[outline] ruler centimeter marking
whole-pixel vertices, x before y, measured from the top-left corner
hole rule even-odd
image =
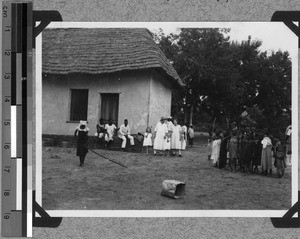
[[[11,165],[11,54],[12,24],[12,8],[11,3],[7,2],[3,2],[2,7],[2,142],[3,146],[2,151],[2,193],[1,191],[2,199],[2,236],[10,236],[11,234],[11,178],[11,172],[12,174]]]
[[[2,151],[2,236],[9,237],[21,237],[32,236],[32,112],[32,57],[33,11],[32,2],[17,2],[3,1],[2,7],[2,86]]]

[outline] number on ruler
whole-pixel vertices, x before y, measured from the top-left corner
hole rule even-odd
[[[9,213],[5,213],[4,218],[5,219],[9,219],[10,218],[10,214]]]
[[[6,168],[5,170],[4,168],[4,171],[10,173],[10,168]]]
[[[8,7],[7,6],[3,6],[3,16],[5,19],[8,15],[8,11],[7,13]]]
[[[10,101],[9,97],[5,97],[5,98],[4,102],[7,103],[11,102]]]
[[[9,73],[5,73],[4,75],[4,79],[8,80],[11,79],[11,75]]]
[[[10,126],[10,121],[4,121],[4,125],[6,126]]]
[[[4,196],[9,196],[10,195],[9,191],[5,191],[4,194]]]
[[[10,51],[9,50],[5,50],[4,55],[6,56],[10,56]]]
[[[8,150],[9,148],[10,150],[10,145],[6,144],[4,145],[4,149]]]

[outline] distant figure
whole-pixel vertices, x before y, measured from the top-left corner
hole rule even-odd
[[[242,143],[242,171],[246,173],[250,173],[250,164],[252,160],[252,136],[249,127],[246,127],[245,132],[243,136]]]
[[[77,140],[77,149],[76,156],[79,156],[80,164],[79,166],[83,166],[84,164],[85,158],[88,151],[88,136],[87,136],[89,129],[86,125],[87,125],[87,121],[83,121],[81,120],[79,125],[76,127],[74,135]]]
[[[172,155],[174,156],[176,155],[176,151],[178,151],[178,156],[181,157],[181,150],[182,144],[181,146],[182,134],[182,128],[178,123],[176,119],[174,119],[173,131],[172,136],[171,143]]]
[[[218,166],[218,162],[220,154],[220,147],[221,143],[220,132],[218,132],[220,131],[216,132],[216,136],[213,139],[212,146],[212,150],[211,159],[213,160],[212,162],[213,166],[217,167]]]
[[[168,157],[170,156],[171,142],[171,133],[168,131],[167,131],[164,138],[164,147],[163,145],[164,151],[164,157],[168,156]]]
[[[187,140],[187,123],[185,123],[182,127],[182,135],[181,146],[181,150],[186,150]]]
[[[252,171],[254,172],[258,172],[258,166],[261,165],[261,157],[262,147],[259,139],[260,137],[256,132],[256,130],[253,126],[252,131],[252,148],[253,152],[252,157]]]
[[[213,137],[215,137],[215,135],[213,135],[211,131],[209,131],[209,135],[207,145],[207,153],[208,159],[206,160],[210,161],[212,152],[212,147]]]
[[[105,148],[108,150],[110,150],[111,144],[113,140],[114,133],[117,128],[113,123],[111,119],[109,119],[109,123],[105,125],[106,134],[105,135],[105,139],[106,143]]]
[[[192,147],[193,147],[194,135],[194,131],[193,124],[190,124],[188,131],[189,146]]]
[[[266,175],[268,174],[268,169],[271,176],[272,174],[272,142],[270,138],[269,139],[269,134],[267,130],[264,135],[264,137],[262,141],[261,140],[262,148],[261,161],[262,173]]]
[[[238,148],[238,139],[236,135],[237,133],[237,131],[233,131],[232,133],[232,137],[230,139],[228,144],[229,156],[229,162],[231,170],[231,173],[233,170],[236,171],[237,162]]]
[[[127,151],[126,150],[127,137],[130,141],[130,142],[132,150],[133,150],[134,141],[134,137],[130,135],[130,128],[128,124],[128,120],[126,118],[124,121],[124,124],[121,125],[119,131],[118,130],[119,135],[117,136],[123,140],[122,142],[121,149],[122,147],[123,151]]]
[[[230,136],[228,131],[224,131],[223,134],[223,136],[221,140],[220,148],[219,165],[218,165],[220,169],[225,168],[226,166],[227,161],[227,157],[228,143]]]
[[[99,123],[97,123],[96,128],[97,132],[95,134],[96,140],[96,144],[95,142],[94,149],[99,142],[100,142],[100,145],[103,141],[104,143],[105,130],[105,126],[103,118],[100,118],[99,121]]]
[[[155,135],[154,144],[153,149],[154,147],[154,155],[156,155],[157,151],[163,151],[164,149],[164,145],[166,137],[166,133],[168,133],[168,129],[166,124],[165,123],[165,117],[161,117],[160,122],[158,122],[156,126],[154,132],[155,130]]]
[[[292,147],[292,127],[291,125],[287,127],[285,135],[286,135],[286,148],[287,146],[286,153],[286,165],[291,165],[291,161]]]
[[[286,155],[286,147],[284,143],[283,142],[283,138],[280,138],[276,144],[275,149],[275,158],[274,165],[277,169],[277,176],[281,178],[284,174],[284,171],[285,163],[284,163]]]
[[[151,128],[149,127],[148,126],[144,135],[143,146],[146,147],[146,153],[148,156],[149,152],[149,147],[152,146],[152,137]]]

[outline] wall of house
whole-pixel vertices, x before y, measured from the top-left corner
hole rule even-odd
[[[158,71],[153,70],[151,75],[150,90],[150,111],[149,124],[150,128],[152,125],[152,131],[154,130],[157,123],[160,119],[162,115],[165,117],[170,116],[171,112],[171,105],[172,87],[171,82],[164,77],[164,76],[157,72]]]
[[[70,112],[70,89],[89,89],[88,106],[88,119],[90,131],[90,135],[96,132],[96,125],[100,116],[101,109],[100,106],[100,93],[119,93],[119,105],[118,126],[120,126],[125,118],[129,119],[129,124],[133,133],[144,132],[149,118],[149,91],[151,75],[150,71],[137,71],[122,73],[105,75],[84,75],[80,74],[58,75],[43,75],[42,89],[43,103],[42,101],[43,134],[72,135],[78,123],[73,122],[69,122]]]

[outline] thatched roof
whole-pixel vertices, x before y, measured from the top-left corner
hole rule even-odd
[[[74,29],[70,28],[68,29],[46,29],[43,33],[43,41],[42,48],[43,54],[42,61],[43,73],[54,74],[82,73],[95,74],[99,74],[117,72],[126,70],[156,69],[161,71],[169,78],[183,86],[183,84],[180,78],[168,59],[167,59],[158,46],[153,40],[150,32],[146,29],[106,28],[83,28]]]

